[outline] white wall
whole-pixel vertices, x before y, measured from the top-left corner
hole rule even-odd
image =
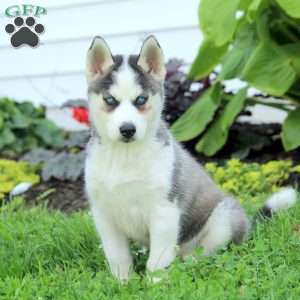
[[[198,27],[197,10],[199,0],[100,0],[96,1],[80,0],[51,0],[30,1],[30,3],[48,8],[48,14],[41,17],[38,21],[45,25],[45,33],[40,36],[41,42],[40,46],[36,48],[25,46],[15,49],[9,44],[9,37],[4,30],[5,25],[14,20],[4,15],[5,8],[25,1],[14,1],[0,0],[0,97],[9,96],[21,101],[26,99],[51,106],[60,104],[70,98],[86,98],[86,85],[84,75],[85,55],[93,36],[100,35],[106,38],[114,53],[137,53],[144,38],[151,33],[156,35],[164,50],[166,58],[176,57],[184,59],[188,63],[192,62],[197,52],[201,39],[201,35]]]

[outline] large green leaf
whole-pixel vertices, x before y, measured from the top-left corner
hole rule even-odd
[[[23,149],[30,150],[38,147],[38,139],[37,139],[33,136],[26,136],[23,140]]]
[[[5,146],[12,144],[16,139],[16,138],[12,131],[7,127],[4,127],[0,132],[0,149],[1,149]]]
[[[223,130],[227,131],[243,108],[245,103],[247,92],[247,88],[243,88],[229,101],[224,110],[224,112],[221,117],[222,121],[222,130]]]
[[[0,115],[0,131],[4,126],[4,120],[2,115]]]
[[[248,7],[249,11],[253,11],[251,12],[258,10],[258,9],[264,0],[252,0],[250,5]]]
[[[199,19],[201,28],[204,34],[205,38],[211,41],[217,46],[221,46],[231,41],[237,25],[236,11],[239,5],[240,0],[232,0],[228,1],[220,0],[201,0],[199,10]]]
[[[247,88],[246,88],[239,91],[231,100],[226,106],[223,113],[219,114],[216,120],[208,129],[200,140],[196,145],[196,150],[203,153],[208,156],[214,155],[217,151],[221,149],[226,142],[228,137],[229,129],[235,119],[243,108],[245,103],[246,97]]]
[[[30,102],[26,101],[28,102],[19,103],[18,106],[19,110],[25,115],[28,117],[33,118],[45,118],[45,107],[42,106],[36,107]]]
[[[256,88],[262,91],[270,94],[276,96],[282,96],[291,86],[296,78],[296,74],[292,66],[291,66],[289,57],[274,44],[261,43],[256,49],[251,56],[247,64],[246,65],[242,75],[242,79],[246,81]]]
[[[191,139],[199,135],[205,129],[207,125],[213,118],[214,114],[218,107],[220,103],[221,99],[221,87],[220,83],[217,83],[209,89],[203,96],[196,100],[196,102],[175,122],[171,128],[172,132],[178,141],[186,141]]]
[[[221,46],[215,46],[212,42],[208,40],[204,40],[200,48],[196,58],[193,63],[190,70],[189,75],[190,78],[197,79],[201,79],[208,75],[220,61],[226,52],[229,44],[225,44]]]
[[[64,141],[64,137],[62,131],[52,122],[46,119],[40,119],[35,121],[35,125],[34,130],[35,134],[42,139],[43,142],[49,145],[56,146],[62,146]]]
[[[298,75],[299,78],[300,76],[300,41],[299,43],[287,44],[283,46],[282,47],[282,48],[286,53],[289,57],[291,61],[291,64],[294,68]]]
[[[234,43],[231,50],[224,56],[223,62],[222,69],[218,77],[219,80],[226,80],[234,78],[238,78],[242,72],[250,56],[255,48],[257,40],[255,28],[255,25],[251,25],[245,22],[241,22],[238,27],[238,31],[236,35]]]
[[[277,2],[287,14],[294,18],[300,18],[300,1],[298,0],[276,0]]]
[[[19,111],[16,104],[8,98],[1,98],[0,101],[0,111],[6,115],[10,116],[15,114],[16,113],[20,112]]]
[[[24,148],[24,139],[19,139],[17,138],[14,142],[7,147],[6,148],[5,150],[7,151],[11,151],[11,153],[21,153],[25,150],[29,150]]]
[[[19,104],[19,110],[24,114],[28,116],[32,116],[33,118],[33,114],[34,116],[36,110],[37,110],[33,105],[32,103],[28,102],[24,102]]]
[[[253,0],[249,6],[248,5],[248,10],[247,17],[250,22],[254,21],[261,12],[266,5],[267,5],[266,0]]]
[[[300,78],[298,78],[294,83],[286,94],[289,97],[293,99],[293,101],[295,101],[299,103],[300,105]]]
[[[290,112],[284,122],[282,130],[281,136],[285,150],[289,151],[295,149],[300,146],[300,108]]]
[[[21,129],[28,128],[28,127],[31,123],[31,119],[26,116],[19,112],[11,116],[11,126],[12,128]]]
[[[239,5],[239,9],[243,11],[247,9],[252,2],[254,0],[241,0]]]
[[[207,156],[211,156],[215,154],[225,143],[227,139],[228,135],[228,131],[226,131],[222,130],[222,121],[220,117],[218,117],[216,121],[211,125],[204,135],[196,145],[196,150],[199,152],[203,153]]]

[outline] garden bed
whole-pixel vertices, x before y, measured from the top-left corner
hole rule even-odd
[[[281,140],[273,141],[272,137],[277,135],[280,130],[280,124],[264,124],[258,125],[242,123],[235,123],[231,130],[229,138],[229,142],[225,148],[216,155],[209,158],[194,151],[193,142],[187,143],[185,146],[200,163],[204,165],[209,162],[214,162],[220,165],[224,165],[232,156],[236,149],[240,149],[237,140],[237,136],[255,136],[257,141],[262,140],[261,144],[258,143],[256,147],[251,148],[247,157],[241,160],[247,163],[257,163],[262,164],[271,161],[291,161],[293,165],[300,165],[300,151],[295,151],[285,152],[281,144]],[[47,202],[47,206],[52,209],[58,209],[68,213],[82,209],[88,206],[84,188],[83,176],[82,175],[76,180],[61,180],[52,178],[37,185],[32,187],[25,195],[26,202],[30,205],[35,205],[40,203]],[[297,172],[291,172],[288,177],[283,180],[280,184],[283,186],[289,185],[300,186],[300,174]]]
[[[53,209],[59,210],[68,213],[76,211],[87,208],[88,204],[84,189],[84,184],[82,179],[75,181],[61,181],[56,179],[52,179],[47,182],[43,182],[33,187],[25,193],[25,199],[26,203],[30,206],[36,205],[44,203],[46,204],[48,208]]]
[[[7,122],[13,135],[5,135],[7,144],[1,148],[5,151],[0,151],[0,158],[8,158],[17,160],[25,158],[35,164],[43,165],[41,172],[41,182],[35,185],[25,193],[25,200],[30,206],[42,203],[47,203],[48,208],[61,210],[69,213],[87,207],[87,201],[84,191],[83,175],[84,149],[89,137],[89,132],[85,131],[74,133],[65,133],[61,131],[45,118],[44,108],[35,110],[29,103],[20,105],[11,103],[8,99],[2,99],[3,107],[9,112]],[[300,164],[300,150],[285,151],[280,138],[281,124],[255,124],[236,122],[230,128],[227,141],[222,149],[212,156],[206,156],[195,150],[195,146],[199,141],[200,135],[191,140],[183,143],[186,149],[202,164],[209,162],[216,162],[221,165],[231,158],[236,158],[249,163],[263,163],[276,160],[290,160],[295,165]],[[164,118],[171,127],[211,86],[216,74],[212,74],[203,80],[191,81],[181,69],[182,62],[178,60],[170,60],[167,65],[167,79],[165,83],[165,108],[163,112]],[[79,111],[83,113],[86,102],[70,101],[66,106],[73,110],[73,117],[77,117]],[[299,173],[293,173],[280,184],[285,185],[291,184],[298,186],[300,182]],[[31,150],[35,151],[36,147],[41,147],[41,153],[31,155]],[[246,107],[239,115],[250,115]],[[16,148],[13,139],[18,140],[18,148]],[[27,136],[26,132],[31,132],[31,136]],[[82,122],[82,117],[77,120]],[[84,120],[88,120],[86,114]],[[30,117],[34,114],[35,119]]]

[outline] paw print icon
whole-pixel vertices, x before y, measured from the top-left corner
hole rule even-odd
[[[6,32],[11,35],[11,42],[12,46],[17,48],[18,47],[22,45],[27,45],[32,47],[36,47],[39,43],[39,35],[45,31],[45,26],[39,23],[37,25],[36,22],[34,18],[32,17],[27,17],[25,21],[24,18],[20,17],[16,17],[14,20],[14,24],[7,24],[5,28]]]

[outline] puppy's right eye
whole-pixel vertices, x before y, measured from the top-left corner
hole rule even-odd
[[[106,104],[111,107],[117,107],[119,105],[119,101],[116,100],[113,96],[109,95],[109,96],[103,98]]]

